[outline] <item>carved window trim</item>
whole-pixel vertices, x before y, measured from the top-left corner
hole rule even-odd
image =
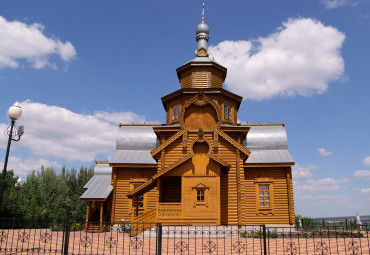
[[[254,182],[255,186],[256,204],[256,214],[259,215],[274,215],[274,198],[273,189],[274,183],[272,179],[268,178],[256,178]],[[260,204],[260,191],[264,192],[262,191],[264,190],[260,190],[261,187],[265,187],[268,186],[268,191],[269,203],[270,207],[261,207]]]
[[[202,206],[208,207],[209,189],[210,188],[201,183],[199,183],[199,184],[193,187],[192,186],[193,194],[193,207]],[[202,201],[198,201],[198,193],[200,193],[200,192],[204,194],[204,200]]]

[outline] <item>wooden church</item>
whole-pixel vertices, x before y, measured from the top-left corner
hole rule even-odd
[[[209,38],[209,27],[204,23],[204,8],[202,21],[196,28],[196,36],[197,44],[196,57],[175,70],[182,88],[161,98],[166,114],[166,124],[153,125],[139,124],[120,124],[116,144],[116,150],[109,162],[96,161],[95,175],[85,186],[85,192],[80,198],[87,201],[87,209],[86,222],[116,222],[128,221],[135,222],[158,222],[169,225],[231,225],[254,224],[294,224],[295,218],[291,167],[295,164],[287,148],[287,135],[283,124],[237,124],[238,110],[243,98],[222,88],[228,70],[209,57],[207,46]]]

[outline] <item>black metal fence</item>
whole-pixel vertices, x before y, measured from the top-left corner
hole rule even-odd
[[[357,230],[334,226],[306,228],[282,227],[268,227],[264,225],[224,226],[165,226],[159,223],[97,222],[81,223],[71,222],[67,220],[47,219],[0,219],[0,254],[134,254],[370,254],[369,235],[369,226],[358,226]]]

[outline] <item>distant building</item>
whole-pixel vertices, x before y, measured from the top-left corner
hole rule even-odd
[[[85,185],[86,191],[80,198],[87,201],[87,221],[115,221],[160,222],[164,224],[213,224],[218,225],[255,224],[294,224],[294,204],[291,168],[295,162],[288,151],[286,131],[283,124],[237,124],[237,113],[243,98],[222,88],[228,69],[209,58],[207,44],[209,37],[209,27],[205,24],[203,15],[201,24],[196,27],[196,36],[197,44],[196,57],[176,70],[182,88],[162,98],[162,102],[166,112],[166,124],[154,125],[136,124],[120,124],[116,144],[116,150],[110,162],[97,162],[94,177]]]

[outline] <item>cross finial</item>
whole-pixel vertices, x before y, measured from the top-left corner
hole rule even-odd
[[[204,23],[204,10],[205,4],[203,2],[203,6],[202,17],[202,23]]]

